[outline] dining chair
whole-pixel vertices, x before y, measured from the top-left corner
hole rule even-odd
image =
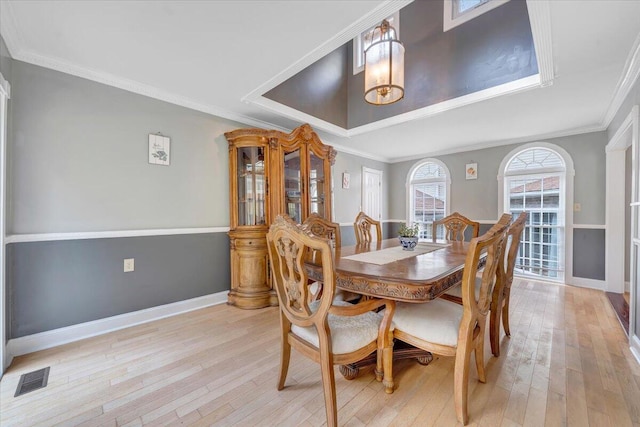
[[[462,281],[462,305],[440,298],[424,304],[406,303],[397,303],[393,321],[395,328],[393,332],[394,338],[435,354],[455,357],[454,372],[454,403],[457,419],[465,426],[468,422],[468,387],[471,352],[475,353],[475,358],[479,381],[486,382],[484,359],[484,346],[486,322],[491,303],[492,292],[496,282],[496,271],[501,263],[507,224],[495,224],[487,233],[471,240],[465,262]],[[481,285],[477,297],[475,288],[478,265],[482,253],[486,253],[486,263],[481,275]]]
[[[454,240],[461,241],[465,241],[465,231],[468,226],[472,227],[472,231],[471,238],[478,237],[479,233],[480,223],[471,220],[462,215],[457,212],[453,213],[432,223],[432,236],[434,240],[436,239],[438,226],[443,226],[445,230],[444,238],[445,240],[454,241]]]
[[[499,265],[496,270],[496,284],[492,292],[490,312],[490,326],[489,330],[492,353],[497,357],[499,356],[499,328],[494,327],[499,324],[502,310],[502,304],[505,285],[507,281],[506,276],[507,265],[506,258],[506,247],[508,235],[505,238],[504,247],[502,251],[504,263]],[[447,290],[441,297],[442,298],[456,303],[462,305],[462,286],[454,286]],[[512,215],[504,213],[493,227],[499,227],[506,226],[508,231],[512,220]],[[476,277],[475,287],[476,297],[478,297],[481,285],[481,277]]]
[[[330,240],[334,247],[341,247],[341,237],[340,226],[338,223],[332,222],[322,217],[317,213],[311,213],[301,225],[304,230],[306,230],[315,236],[322,237]]]
[[[343,301],[334,301],[335,281],[333,256],[329,241],[311,235],[299,227],[289,218],[279,215],[272,224],[267,235],[267,243],[271,272],[279,303],[281,331],[281,364],[277,388],[282,391],[286,380],[292,347],[305,356],[320,364],[328,426],[337,426],[337,408],[333,365],[349,364],[364,358],[373,352],[377,352],[376,379],[383,382],[386,392],[393,392],[393,383],[391,375],[392,345],[391,319],[396,302],[379,299],[353,304]],[[316,251],[320,255],[324,289],[318,300],[310,301],[308,294],[308,277],[305,267],[306,254],[310,250]],[[382,313],[373,311],[384,306],[386,310]]]
[[[502,324],[506,335],[510,337],[509,316],[509,310],[510,292],[513,279],[514,270],[520,242],[527,218],[527,212],[523,211],[509,227],[507,231],[504,255],[504,279],[498,288],[501,292],[494,295],[495,301],[492,302],[490,321],[490,339],[492,352],[497,358],[500,354],[499,342],[500,322],[500,316],[502,319]]]
[[[372,228],[375,228],[376,236],[375,240],[380,241],[382,240],[382,234],[380,222],[375,220],[367,215],[363,212],[359,212],[355,220],[354,225],[354,230],[356,238],[356,243],[359,244],[371,243],[374,239],[372,232]]]
[[[300,227],[314,236],[328,239],[334,248],[341,248],[341,239],[340,224],[326,220],[316,213],[311,213]],[[357,300],[361,295],[336,289],[334,299],[349,301]],[[313,280],[310,284],[310,298],[313,300],[318,299],[322,289],[322,282]],[[308,254],[312,258],[318,255],[314,251]]]

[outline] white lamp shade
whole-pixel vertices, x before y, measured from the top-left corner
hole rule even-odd
[[[393,39],[384,39],[369,46],[365,52],[365,101],[369,103],[379,105],[390,104],[398,101],[404,97],[404,57],[405,49],[400,41]]]

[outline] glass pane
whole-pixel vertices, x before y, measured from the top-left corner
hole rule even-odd
[[[463,13],[489,1],[490,0],[455,0],[455,7],[454,16],[458,16]]]
[[[510,162],[506,169],[507,172],[521,171],[548,168],[563,168],[565,167],[563,159],[556,152],[543,148],[532,148],[524,151],[516,155]]]
[[[413,175],[412,180],[418,180],[430,178],[443,178],[447,176],[443,168],[439,165],[435,163],[431,162],[427,162],[421,166],[415,171]]]
[[[301,223],[302,219],[302,204],[301,193],[302,189],[301,184],[301,174],[300,149],[285,154],[284,159],[285,191],[285,212],[297,223]]]
[[[446,183],[430,183],[426,184],[415,184],[410,187],[413,195],[413,209],[411,221],[420,225],[420,233],[418,237],[432,239],[432,229],[431,225],[433,221],[443,218],[445,215],[446,208],[445,204],[446,200]],[[440,230],[438,238],[443,238],[444,234]]]
[[[520,245],[520,249],[516,261],[516,269],[520,272],[555,278],[560,277],[563,269],[561,254],[563,242],[562,213],[560,200],[560,175],[546,176],[511,177],[507,181],[509,210],[515,217],[524,210],[528,212],[527,221]],[[543,153],[530,153],[532,158],[542,162],[541,154],[548,156],[552,153],[547,151]]]
[[[325,206],[324,208],[325,196],[324,192],[325,186],[324,165],[323,160],[318,157],[311,151],[310,158],[309,183],[310,213],[317,213],[324,218]]]
[[[237,163],[237,178],[238,224],[242,226],[260,225],[266,223],[265,213],[264,158],[264,149],[261,147],[243,147],[238,149]]]

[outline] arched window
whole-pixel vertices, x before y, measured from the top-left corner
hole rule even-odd
[[[528,214],[527,223],[520,244],[520,248],[516,262],[516,272],[560,281],[564,281],[568,257],[566,251],[568,244],[567,227],[572,221],[571,207],[573,202],[568,200],[568,195],[572,195],[572,191],[568,191],[568,183],[567,176],[571,177],[570,183],[572,188],[573,166],[570,156],[562,148],[544,143],[535,143],[513,150],[503,161],[501,167],[501,212],[509,212],[516,216],[525,210]]]
[[[408,221],[413,224],[420,224],[420,238],[431,238],[431,223],[435,220],[441,219],[449,213],[450,175],[448,169],[444,163],[435,159],[425,159],[415,164],[409,172],[407,180],[407,197]]]

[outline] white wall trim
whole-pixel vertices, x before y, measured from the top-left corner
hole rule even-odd
[[[566,275],[565,281],[567,285],[571,285],[576,286],[605,291],[607,286],[606,281],[594,279],[585,278],[577,277],[567,277],[570,275]]]
[[[574,222],[573,227],[575,229],[601,229],[606,230],[606,225],[594,224],[575,224]]]
[[[17,234],[7,236],[5,243],[39,242],[46,241],[76,240],[114,238],[150,236],[175,235],[197,234],[216,233],[225,233],[229,231],[230,227],[206,227],[204,228],[157,229],[141,230],[104,231],[92,232],[49,233],[33,234]]]
[[[624,101],[629,94],[634,84],[638,79],[640,75],[640,33],[637,37],[626,61],[623,73],[620,78],[615,89],[614,95],[605,114],[603,121],[603,125],[605,128],[609,126],[622,105]]]
[[[145,323],[214,305],[225,303],[227,299],[227,291],[217,293],[164,305],[79,324],[9,340],[7,348],[10,359],[17,356],[69,343]]]
[[[534,44],[540,77],[540,83],[542,87],[548,86],[552,84],[555,77],[553,57],[552,29],[550,7],[548,0],[527,0],[527,5]]]
[[[11,98],[10,94],[11,90],[10,89],[10,85],[8,81],[4,79],[4,78],[1,72],[0,75],[0,95],[2,95],[9,99]]]
[[[606,153],[605,214],[605,220],[607,231],[605,238],[605,270],[607,286],[606,291],[621,293],[623,289],[625,270],[625,215],[623,207],[625,203],[625,193],[619,189],[624,188],[626,171],[625,150],[630,146],[634,146],[634,139],[638,139],[638,106],[634,106],[631,111],[614,134],[605,148]],[[633,152],[632,156],[637,154]]]

